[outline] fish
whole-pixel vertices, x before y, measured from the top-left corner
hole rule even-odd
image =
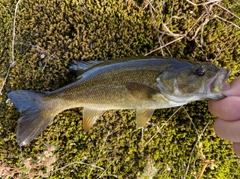
[[[78,72],[77,80],[74,82],[51,92],[47,91],[21,90],[11,91],[8,95],[8,97],[17,110],[22,114],[18,121],[17,128],[17,141],[19,146],[23,146],[29,143],[37,137],[60,112],[72,108],[83,107],[82,115],[83,117],[83,127],[84,131],[90,130],[96,121],[102,116],[105,111],[109,110],[136,109],[136,127],[141,129],[151,118],[155,109],[167,108],[181,106],[190,102],[207,99],[213,99],[217,100],[225,97],[222,93],[222,89],[231,71],[209,63],[200,63],[172,58],[154,57],[133,57],[104,61],[90,61],[86,62],[82,61],[76,62],[69,68]]]

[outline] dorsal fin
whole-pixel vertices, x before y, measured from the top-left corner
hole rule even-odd
[[[87,70],[96,65],[105,62],[103,61],[93,61],[95,60],[87,61],[77,61],[75,59],[69,67],[70,70],[75,72],[77,75],[78,76],[79,76]]]

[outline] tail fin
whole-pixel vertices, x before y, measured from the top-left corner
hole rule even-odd
[[[19,146],[23,146],[29,143],[39,135],[48,125],[54,118],[55,116],[54,112],[47,108],[51,105],[46,104],[48,103],[47,102],[43,102],[42,97],[48,92],[39,92],[28,90],[20,90],[16,91],[13,91],[8,94],[8,96],[10,100],[18,110],[19,112],[23,113],[23,116],[18,120],[17,133],[17,139]]]

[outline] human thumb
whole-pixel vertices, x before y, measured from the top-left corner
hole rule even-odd
[[[227,83],[223,86],[222,93],[227,96],[240,96],[240,77],[239,77],[235,79],[230,83]]]

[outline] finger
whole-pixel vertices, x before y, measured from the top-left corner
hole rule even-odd
[[[236,155],[240,156],[240,143],[233,143],[233,148]]]
[[[240,77],[237,78],[230,83],[225,84],[223,88],[223,94],[227,96],[240,96]]]
[[[232,141],[233,142],[240,143],[240,121],[231,121],[231,122],[220,119],[217,119],[214,124],[214,129],[217,135],[222,138],[226,140]]]
[[[240,96],[230,96],[228,97],[218,101],[214,100],[209,100],[208,105],[209,110],[211,113],[219,118],[229,121],[231,121],[240,120]]]

